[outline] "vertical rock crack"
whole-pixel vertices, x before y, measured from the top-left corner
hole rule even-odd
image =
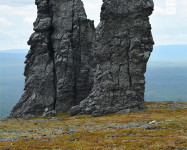
[[[57,77],[56,72],[55,57],[55,52],[53,48],[52,40],[52,36],[54,32],[54,29],[52,25],[53,19],[53,15],[52,8],[50,8],[50,0],[48,0],[49,13],[51,20],[51,25],[49,29],[50,33],[49,36],[50,38],[48,46],[49,50],[49,56],[51,57],[53,65],[53,71],[54,77],[53,81],[54,87],[54,99],[53,110],[56,110],[56,106],[57,92]]]

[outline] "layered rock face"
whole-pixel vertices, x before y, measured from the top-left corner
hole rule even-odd
[[[32,117],[43,114],[45,108],[48,108],[49,111],[54,110],[58,112],[66,112],[73,106],[79,104],[82,100],[88,96],[93,85],[93,67],[94,69],[93,51],[95,40],[95,30],[93,21],[88,20],[86,16],[82,1],[80,0],[36,0],[36,4],[38,9],[38,15],[34,25],[34,32],[27,43],[32,46],[27,56],[25,71],[24,75],[26,76],[25,91],[21,99],[13,109],[10,116],[13,117]]]
[[[92,91],[86,99],[80,103],[80,105],[74,107],[70,110],[70,114],[73,115],[84,113],[90,114],[93,116],[99,116],[110,113],[123,112],[127,112],[135,110],[141,110],[146,108],[143,103],[144,99],[145,79],[144,74],[146,71],[146,65],[152,51],[154,42],[151,33],[151,27],[148,16],[152,14],[153,8],[153,0],[105,0],[102,6],[101,19],[100,25],[97,28],[96,46],[95,50],[96,52],[95,56],[97,64],[96,68],[94,84]]]
[[[53,31],[51,39],[53,49],[54,53],[54,58],[56,81],[56,108],[57,112],[66,112],[73,106],[78,104],[87,97],[91,90],[93,85],[93,74],[94,62],[93,57],[95,38],[95,29],[93,21],[88,20],[83,7],[83,3],[79,0],[50,0],[50,6],[52,10],[52,17],[53,15],[52,25]]]
[[[28,44],[32,46],[31,47],[29,52],[26,57],[27,58],[25,63],[26,63],[24,75],[26,76],[24,94],[23,94],[21,99],[18,103],[13,109],[11,115],[13,117],[31,117],[37,115],[41,115],[46,107],[50,108],[48,109],[53,109],[54,105],[55,97],[55,84],[54,80],[55,76],[54,72],[53,53],[51,47],[50,36],[51,38],[51,31],[50,33],[52,19],[50,14],[49,12],[49,8],[48,1],[44,0],[43,1],[39,0],[36,1],[36,2],[38,10],[38,15],[36,20],[34,24],[34,29],[35,31],[31,36],[28,42]]]
[[[149,17],[153,10],[153,0],[103,0],[103,4],[101,10],[101,21],[95,32],[95,28],[92,21],[88,20],[81,0],[35,0],[38,7],[38,16],[34,25],[35,32],[31,37],[28,43],[32,46],[27,56],[25,71],[26,80],[25,91],[21,99],[11,112],[11,117],[31,117],[43,114],[45,107],[50,111],[55,110],[57,113],[69,111],[71,115],[83,114],[84,113],[94,116],[101,116],[109,113],[126,112],[145,109],[144,102],[145,79],[144,74],[146,71],[146,65],[152,51],[154,43],[151,32],[151,26],[149,22]]]

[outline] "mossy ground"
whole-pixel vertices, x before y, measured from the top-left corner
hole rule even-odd
[[[19,118],[15,119],[4,119],[0,121],[0,139],[5,138],[7,142],[0,142],[0,149],[26,150],[45,149],[79,150],[145,150],[154,150],[161,149],[165,150],[174,149],[187,149],[187,103],[183,102],[150,102],[146,104],[148,109],[144,111],[139,111],[123,114],[115,114],[99,117],[92,117],[86,115],[71,117],[67,114],[60,114],[54,118],[48,118],[44,119],[40,117],[33,119],[23,119]],[[121,126],[134,122],[140,122],[149,123],[154,120],[158,122],[150,126],[141,126],[125,128],[121,128]]]

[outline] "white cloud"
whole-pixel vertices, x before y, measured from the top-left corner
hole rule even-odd
[[[28,22],[29,20],[29,23],[31,19],[33,22],[33,18],[36,18],[37,10],[35,5],[31,5],[16,7],[5,5],[0,5],[0,12],[3,12],[1,13],[7,16],[13,17],[14,16],[18,17],[19,16],[24,17],[23,20],[24,21]]]
[[[0,3],[0,5],[7,5],[16,7],[19,6],[17,7],[21,6],[30,5],[34,5],[35,1],[36,0],[1,0]]]
[[[4,26],[12,26],[14,24],[6,19],[7,18],[0,17],[0,24]]]
[[[10,9],[11,12],[10,13],[14,14],[12,15],[26,16],[32,16],[36,17],[36,11],[37,13],[36,6],[34,5],[27,5],[29,6],[19,7],[11,7],[11,11]]]
[[[156,45],[175,45],[173,44],[183,45],[187,44],[186,42],[187,36],[187,34],[180,34],[182,33],[170,35],[171,34],[163,34],[165,33],[162,34],[154,35],[154,40]]]
[[[186,9],[187,5],[187,1],[185,0],[176,0],[176,4],[175,9],[176,9],[176,13],[172,15],[166,14],[166,10],[167,6],[166,4],[166,0],[156,0],[154,1],[155,5],[155,10],[153,14],[153,15],[150,16],[150,21],[151,21],[153,37],[156,45],[162,45],[187,44],[187,20],[187,9]]]
[[[177,8],[177,12],[178,12],[182,13],[186,18],[187,14],[187,8],[186,10],[187,4],[187,0],[179,0],[181,1],[177,1],[177,3],[176,3],[178,7]]]
[[[161,15],[166,15],[165,11],[166,10],[160,7],[156,6],[154,8],[154,12],[152,13],[156,14]]]
[[[29,23],[33,23],[34,22],[36,18],[34,17],[25,17],[24,20],[24,22]]]
[[[34,5],[22,5],[18,6],[10,5],[1,5],[1,2],[0,5],[0,49],[11,49],[28,48],[27,42],[29,38],[33,31],[33,23],[36,17],[37,13],[36,6]],[[6,0],[9,1],[11,0]],[[1,25],[3,24],[4,26]],[[10,22],[11,20],[11,24]]]

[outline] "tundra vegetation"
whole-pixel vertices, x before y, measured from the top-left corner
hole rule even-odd
[[[134,149],[139,150],[144,149],[151,150],[164,149],[162,150],[179,149],[183,150],[187,148],[187,102],[147,102],[146,105],[149,109],[142,111],[138,111],[127,113],[107,114],[109,115],[98,117],[94,117],[87,115],[74,116],[72,117],[66,113],[59,114],[55,117],[45,118],[39,117],[31,119],[15,118],[0,120],[0,149],[15,149],[20,150],[51,149],[74,150],[87,150],[96,149],[100,150],[107,149],[105,150],[114,149],[119,150],[128,149],[132,150]]]

